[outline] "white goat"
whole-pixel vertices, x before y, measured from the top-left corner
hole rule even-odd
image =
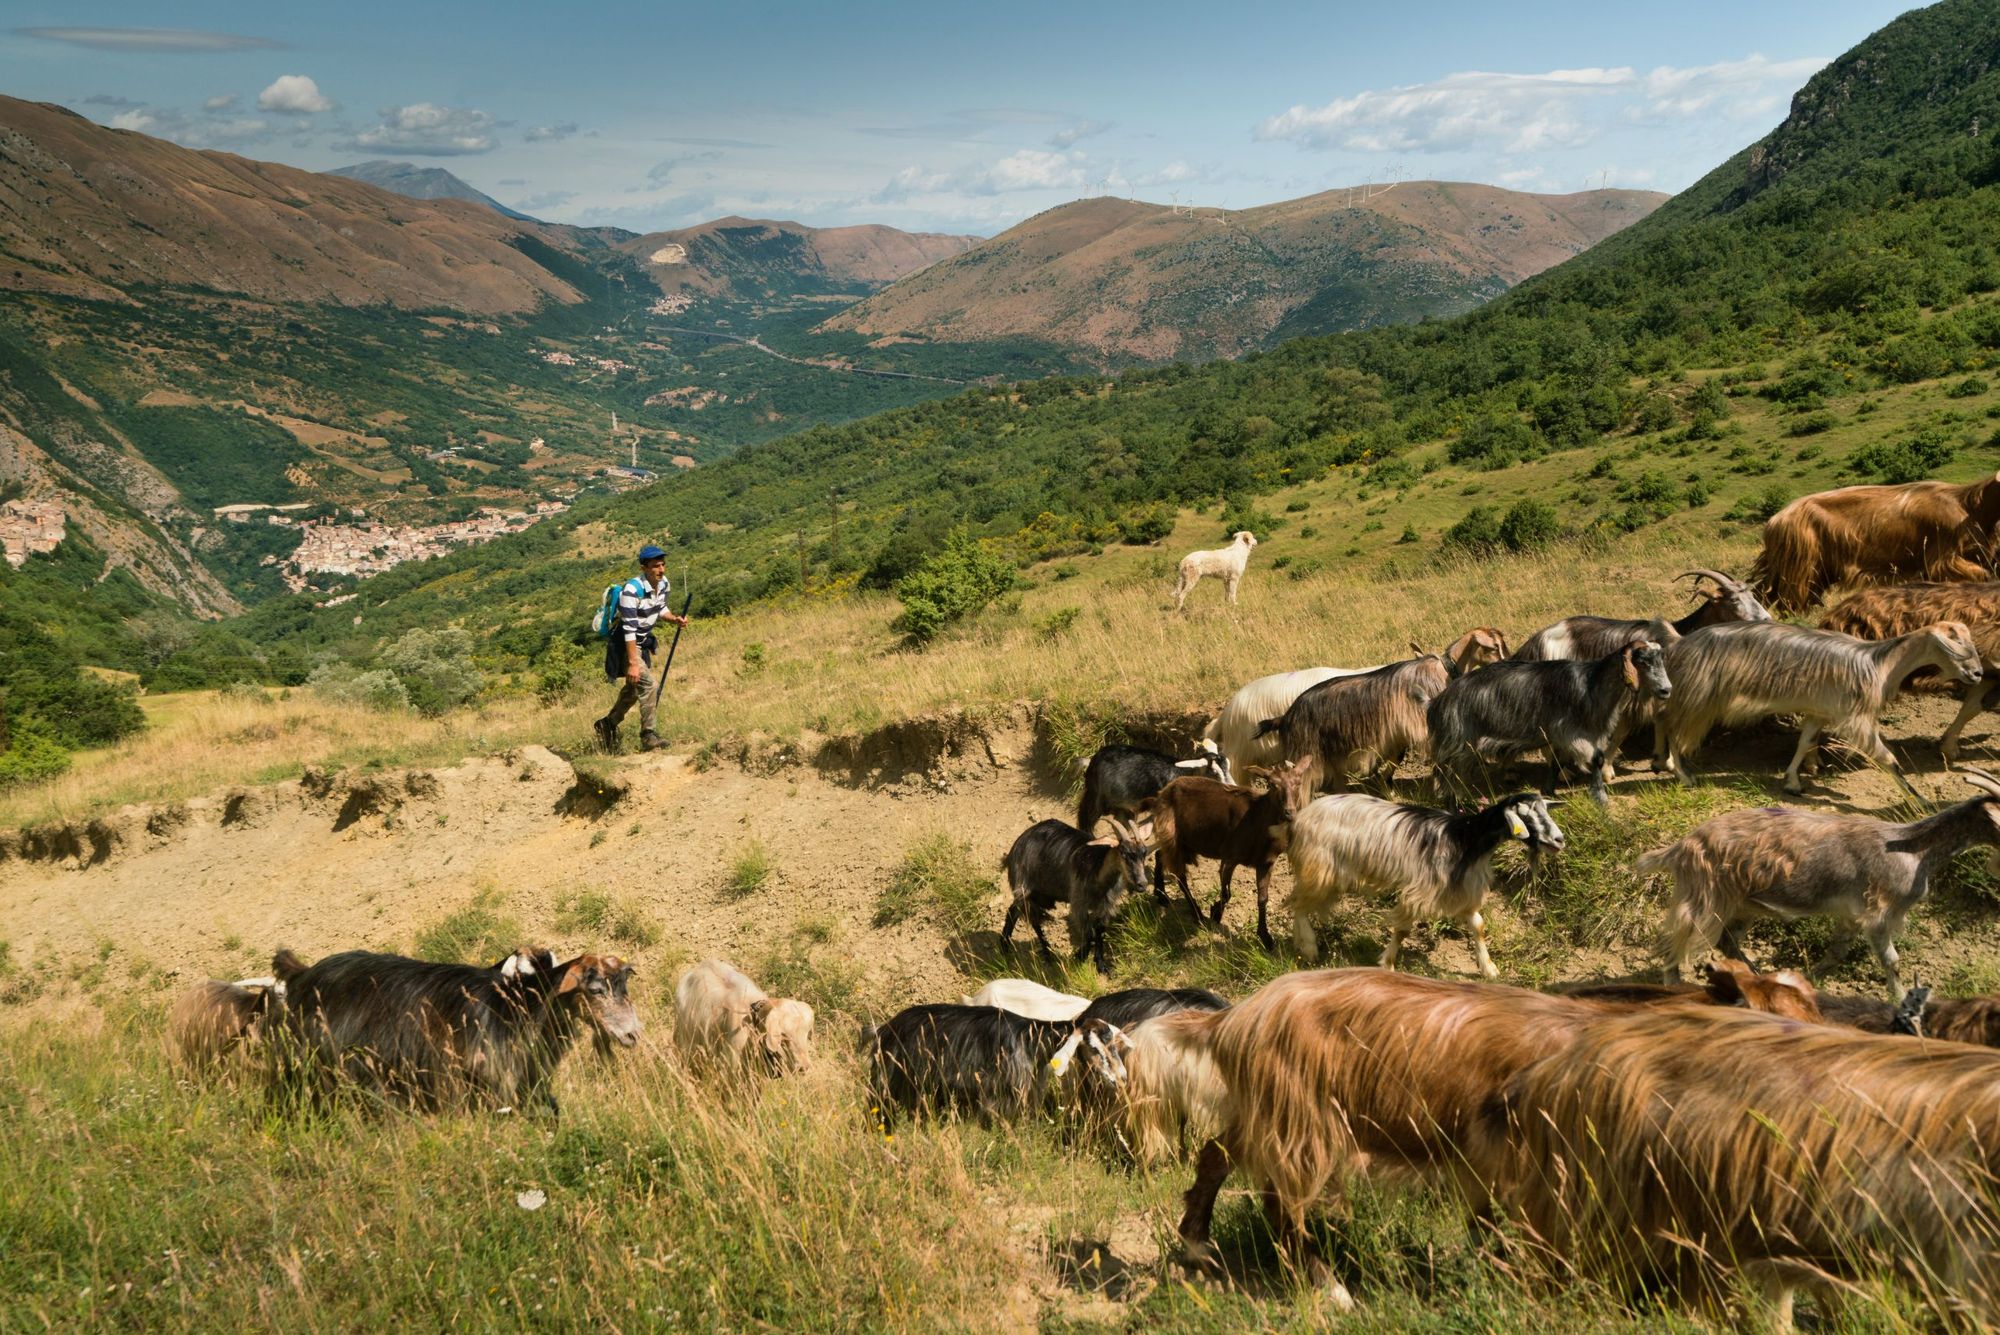
[[[1418,920],[1452,916],[1464,923],[1473,938],[1479,970],[1488,979],[1498,976],[1488,952],[1480,908],[1491,885],[1493,856],[1510,838],[1526,845],[1532,867],[1543,849],[1562,850],[1566,838],[1549,813],[1549,801],[1533,793],[1507,797],[1482,811],[1459,814],[1352,793],[1317,798],[1294,818],[1288,854],[1294,885],[1291,903],[1295,946],[1302,961],[1318,960],[1313,922],[1348,893],[1396,892],[1398,902],[1380,961],[1383,967],[1395,967],[1403,939]]]
[[[1916,822],[1893,823],[1845,813],[1776,808],[1740,809],[1708,820],[1674,843],[1647,852],[1635,864],[1641,874],[1669,873],[1675,883],[1666,932],[1667,973],[1676,978],[1694,951],[1720,945],[1732,958],[1745,958],[1731,930],[1734,923],[1757,918],[1793,919],[1825,913],[1858,923],[1876,955],[1896,1000],[1903,1000],[1894,940],[1910,910],[1927,896],[1932,874],[1968,846],[2000,847],[2000,781],[1974,769],[1963,775],[1982,795]]]
[[[1183,556],[1179,564],[1176,591],[1176,611],[1182,610],[1189,592],[1204,575],[1214,575],[1224,579],[1227,601],[1232,604],[1236,603],[1238,587],[1246,569],[1250,551],[1258,542],[1250,531],[1237,531],[1233,536],[1231,545],[1225,548],[1196,551]]]
[[[1032,1019],[1063,1022],[1073,1020],[1091,1004],[1087,999],[1060,992],[1028,979],[1008,978],[990,981],[976,993],[963,999],[963,1005],[996,1007]]]
[[[1228,1115],[1229,1094],[1205,1041],[1190,1031],[1205,1031],[1212,1020],[1212,1011],[1183,1011],[1150,1019],[1127,1032],[1128,1049],[1124,1053],[1127,1142],[1136,1161],[1148,1165],[1172,1157],[1185,1157],[1189,1146],[1199,1146],[1221,1135]]]
[[[1700,746],[1712,729],[1784,714],[1798,714],[1802,724],[1796,751],[1785,773],[1785,791],[1802,792],[1800,773],[1817,773],[1817,744],[1822,733],[1833,732],[1893,775],[1906,792],[1915,795],[1879,733],[1879,715],[1912,673],[1930,667],[1957,681],[1978,682],[1982,675],[1980,655],[1968,626],[1958,622],[1943,622],[1894,638],[1872,643],[1847,634],[1774,623],[1734,623],[1709,626],[1667,646],[1666,666],[1675,688],[1656,730],[1654,768],[1674,768],[1686,779],[1685,756]]]
[[[814,1010],[803,1001],[773,1000],[745,974],[720,960],[710,959],[685,971],[676,986],[676,1043],[684,1062],[695,1072],[742,1080],[760,1073],[774,1075],[807,1070],[810,1064]]]
[[[1203,736],[1219,748],[1232,776],[1243,774],[1252,764],[1270,768],[1284,759],[1282,739],[1275,734],[1258,735],[1258,730],[1265,719],[1282,717],[1296,699],[1308,689],[1328,680],[1371,672],[1375,667],[1349,668],[1315,667],[1265,676],[1246,683],[1233,694],[1216,717],[1206,726]]]

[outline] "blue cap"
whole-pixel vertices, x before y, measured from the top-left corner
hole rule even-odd
[[[648,543],[639,550],[637,559],[642,562],[665,558],[666,553],[659,546]]]

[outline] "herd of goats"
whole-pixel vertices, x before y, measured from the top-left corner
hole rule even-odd
[[[1914,673],[1966,683],[1965,707],[1942,739],[1945,758],[2000,679],[2000,582],[1991,566],[2000,477],[1972,485],[1859,486],[1802,498],[1773,517],[1751,581],[1693,570],[1698,606],[1677,620],[1569,616],[1510,650],[1501,631],[1478,627],[1441,652],[1368,669],[1313,669],[1254,680],[1234,694],[1188,758],[1114,745],[1088,762],[1077,824],[1044,820],[1018,837],[1004,862],[1011,894],[1003,938],[1025,917],[1046,954],[1045,917],[1066,907],[1071,948],[1108,974],[1107,933],[1126,898],[1174,879],[1198,916],[1187,873],[1203,857],[1220,863],[1219,923],[1237,866],[1254,870],[1262,941],[1274,863],[1289,860],[1294,940],[1301,962],[1317,959],[1314,922],[1347,895],[1394,895],[1381,967],[1293,971],[1233,1004],[1203,989],[1130,988],[1087,1000],[1023,979],[997,979],[959,1004],[919,1004],[862,1031],[872,1118],[890,1136],[899,1116],[950,1113],[994,1120],[1057,1112],[1140,1164],[1194,1158],[1179,1234],[1189,1266],[1218,1266],[1209,1226],[1220,1185],[1233,1170],[1252,1178],[1286,1254],[1344,1310],[1354,1299],[1307,1240],[1308,1211],[1336,1208],[1355,1177],[1412,1176],[1456,1192],[1502,1247],[1715,1317],[1760,1294],[1759,1318],[1788,1329],[1795,1290],[1852,1291],[1851,1281],[1894,1271],[1945,1325],[1984,1326],[2000,1311],[2000,998],[1941,998],[1899,980],[1894,937],[1940,867],[1969,846],[2000,847],[2000,780],[1963,770],[1979,795],[1909,823],[1781,806],[1730,811],[1637,861],[1672,880],[1665,981],[1591,983],[1546,993],[1495,984],[1480,913],[1499,849],[1519,842],[1532,862],[1565,846],[1547,794],[1527,791],[1482,804],[1487,781],[1514,760],[1545,753],[1550,791],[1582,778],[1600,803],[1626,736],[1651,724],[1655,766],[1680,772],[1712,729],[1791,714],[1801,729],[1784,787],[1796,794],[1830,734],[1905,780],[1878,733],[1881,712]],[[352,951],[308,964],[281,950],[269,978],[200,984],[173,1008],[169,1029],[188,1062],[212,1066],[254,1047],[275,1086],[320,1094],[353,1083],[426,1110],[467,1103],[554,1108],[549,1076],[583,1034],[606,1053],[639,1040],[627,962],[525,948],[484,969]],[[749,1087],[811,1065],[814,1013],[714,959],[684,972],[675,994],[676,1047],[692,1073]],[[1827,914],[1859,925],[1887,976],[1887,997],[1825,997],[1796,972],[1757,973],[1731,931],[1746,919]],[[1483,981],[1439,980],[1394,972],[1401,941],[1418,920],[1458,918],[1471,935]],[[1437,808],[1347,790],[1420,753],[1431,757]],[[1778,622],[1843,584],[1857,587],[1811,628]],[[1687,984],[1681,969],[1719,944],[1727,957]]]

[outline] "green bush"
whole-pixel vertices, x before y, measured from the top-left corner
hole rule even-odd
[[[594,656],[590,650],[559,638],[552,638],[537,664],[535,683],[536,698],[544,705],[553,706],[568,700],[579,687],[578,675]]]
[[[1525,499],[1512,507],[1500,522],[1497,534],[1499,542],[1511,551],[1522,552],[1545,549],[1561,535],[1561,524],[1553,508],[1539,500]]]
[[[1117,527],[1121,541],[1130,545],[1147,545],[1163,540],[1171,534],[1175,524],[1174,511],[1164,504],[1152,504],[1129,511],[1118,519]]]
[[[1977,376],[1970,376],[1949,386],[1945,391],[1946,397],[1955,399],[1976,397],[1985,394],[1989,389],[1988,383],[1984,378]]]
[[[1059,638],[1073,627],[1081,613],[1080,607],[1073,605],[1067,605],[1053,610],[1037,622],[1037,630],[1042,639],[1052,641]]]
[[[15,678],[5,695],[4,710],[11,728],[38,721],[47,737],[67,750],[107,745],[144,728],[145,718],[132,688],[80,671],[51,664],[49,670],[26,673]]]
[[[1862,447],[1850,456],[1846,466],[1849,472],[1871,477],[1879,482],[1897,484],[1921,480],[1933,476],[1938,469],[1950,462],[1957,452],[1957,442],[1942,428],[1932,427],[1919,432],[1909,440],[1891,444],[1875,444]]]
[[[13,727],[10,746],[0,753],[0,790],[18,785],[37,782],[54,777],[68,769],[71,753],[38,723],[30,721]]]
[[[928,643],[948,626],[980,611],[1016,583],[1016,570],[1006,559],[985,549],[961,527],[948,535],[942,549],[897,583],[894,592],[903,605],[903,613],[891,624],[916,644]]]
[[[1447,447],[1448,458],[1454,463],[1470,463],[1482,468],[1499,469],[1541,453],[1541,443],[1533,430],[1517,417],[1484,418],[1469,425]]]
[[[1500,517],[1491,506],[1479,505],[1469,510],[1463,517],[1448,528],[1441,541],[1446,549],[1475,553],[1486,553],[1497,549],[1500,544]]]
[[[434,630],[419,627],[407,631],[382,653],[382,662],[399,680],[411,705],[426,716],[438,716],[472,699],[484,684],[483,674],[472,664],[473,641],[468,631],[455,627]]]
[[[323,698],[383,712],[408,711],[411,707],[410,698],[401,680],[392,672],[382,668],[363,672],[349,664],[337,663],[315,668],[306,684]]]

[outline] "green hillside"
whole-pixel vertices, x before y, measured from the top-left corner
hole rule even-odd
[[[292,602],[267,605],[250,621],[257,634],[362,650],[376,637],[448,615],[522,646],[573,630],[593,584],[642,535],[672,534],[674,569],[691,568],[710,612],[798,589],[802,543],[810,588],[886,585],[958,522],[1027,560],[1160,533],[1166,507],[1204,503],[1241,511],[1278,487],[1346,475],[1370,501],[1367,518],[1330,545],[1330,560],[1407,555],[1406,523],[1425,551],[1464,512],[1534,490],[1568,530],[1618,534],[1684,509],[1753,522],[1775,497],[1807,484],[1982,467],[1992,448],[1979,372],[2000,349],[2000,151],[1976,126],[2000,124],[2000,4],[1958,0],[1905,16],[1814,78],[1783,125],[1640,224],[1479,311],[1450,321],[1293,342],[1241,362],[981,389],[848,424],[791,435],[685,477],[579,510],[570,526],[376,578],[363,593],[364,623]],[[1402,516],[1392,499],[1447,490],[1457,499]],[[497,594],[442,606],[441,590]],[[1549,478],[1581,474],[1567,495],[1549,491]],[[1932,382],[1956,384],[1964,399],[1942,400]],[[1544,457],[1556,468],[1514,471]]]

